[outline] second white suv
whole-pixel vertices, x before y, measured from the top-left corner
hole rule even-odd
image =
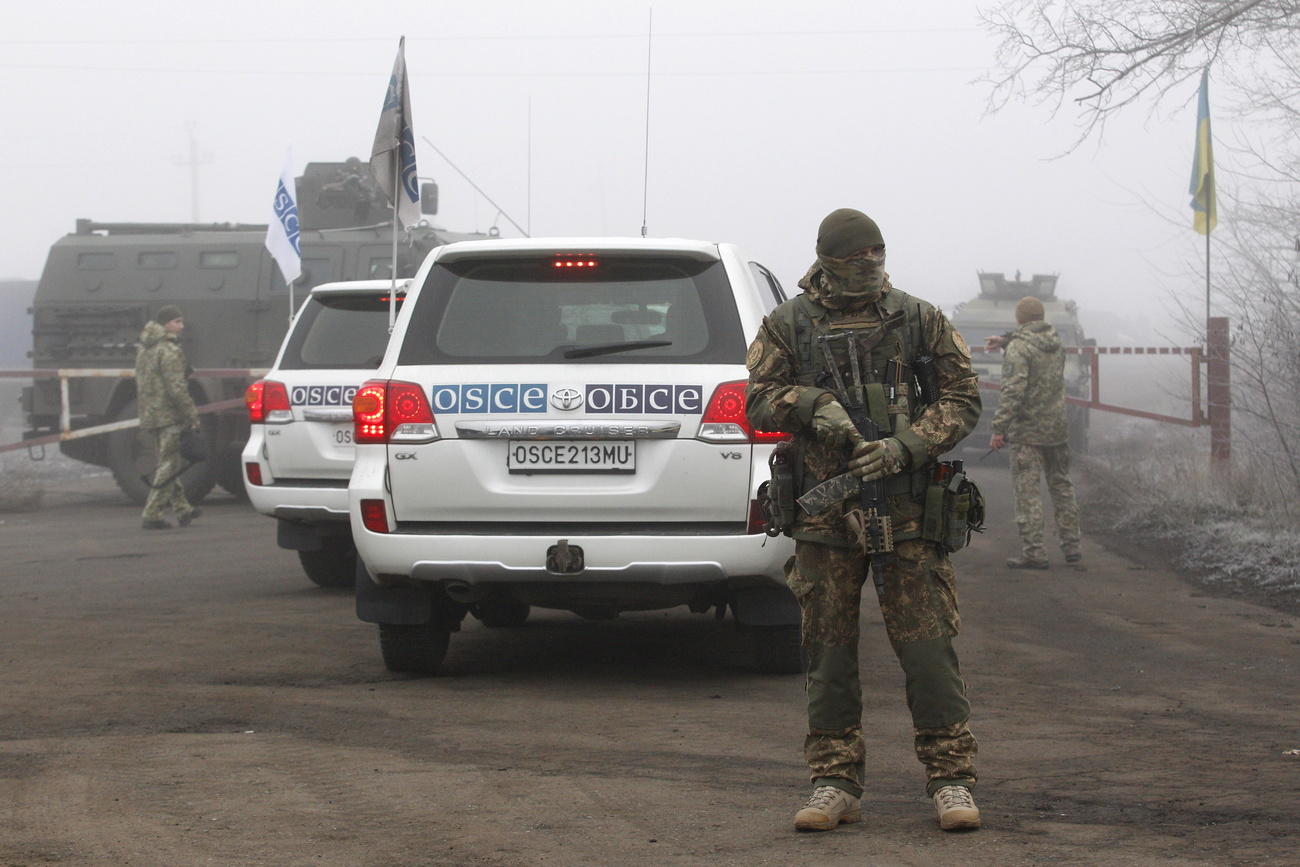
[[[496,623],[522,622],[530,606],[566,609],[595,620],[628,611],[688,606],[696,612],[731,610],[753,636],[754,661],[762,670],[798,671],[798,608],[782,577],[793,543],[767,536],[755,491],[768,476],[767,458],[781,435],[750,430],[745,416],[746,350],[766,312],[785,298],[776,279],[730,244],[628,237],[473,241],[449,244],[433,250],[414,279],[380,368],[353,399],[357,456],[349,487],[352,534],[364,565],[356,586],[359,617],[378,624],[383,660],[391,670],[433,674],[467,611]]]
[[[270,372],[246,391],[251,433],[242,454],[246,490],[253,508],[276,519],[279,546],[296,551],[308,579],[323,587],[350,587],[354,584],[356,554],[349,525],[347,485],[354,463],[352,401],[360,385],[375,373],[387,344],[391,280],[326,283],[313,288],[296,315]],[[398,305],[408,280],[399,280]]]

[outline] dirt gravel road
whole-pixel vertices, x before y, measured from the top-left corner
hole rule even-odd
[[[490,630],[473,621],[453,641],[443,676],[425,681],[386,673],[372,628],[355,620],[349,593],[319,591],[301,576],[294,555],[275,548],[272,524],[232,500],[214,500],[186,531],[143,533],[137,514],[100,478],[50,491],[43,511],[0,518],[0,865],[588,864],[1299,864],[1300,772],[1298,717],[1300,632],[1291,616],[1197,591],[1165,571],[1137,566],[1089,542],[1087,572],[1009,573],[999,566],[1012,545],[1004,470],[982,475],[991,505],[990,531],[958,559],[965,627],[959,644],[975,710],[985,828],[954,836],[937,831],[912,752],[901,681],[873,601],[868,602],[862,647],[870,778],[863,823],[812,836],[794,833],[790,819],[806,792],[801,677],[753,675],[729,626],[681,610],[596,623],[544,611],[519,630]]]

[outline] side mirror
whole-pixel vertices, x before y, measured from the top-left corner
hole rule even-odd
[[[436,182],[429,182],[421,184],[420,197],[420,210],[423,215],[436,215],[438,211],[438,186]]]

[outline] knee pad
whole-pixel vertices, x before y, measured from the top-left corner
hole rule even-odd
[[[962,722],[969,718],[970,710],[951,637],[945,636],[937,639],[909,642],[898,646],[897,655],[906,675],[906,694],[915,729],[939,728]]]
[[[819,730],[843,730],[861,724],[861,694],[858,674],[856,646],[841,645],[809,647],[808,692],[808,711],[810,727]]]

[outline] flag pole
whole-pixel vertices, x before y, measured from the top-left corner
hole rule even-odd
[[[1211,292],[1211,250],[1210,246],[1211,234],[1207,229],[1206,236],[1206,318],[1207,339],[1208,341],[1209,322],[1211,314],[1210,298]]]
[[[397,251],[398,215],[399,197],[402,191],[400,184],[400,144],[399,149],[394,155],[394,170],[392,236],[391,284],[389,301],[388,334],[392,333],[395,321],[395,302],[397,290]]]

